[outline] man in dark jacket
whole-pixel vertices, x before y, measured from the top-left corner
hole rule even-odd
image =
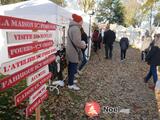
[[[155,85],[158,79],[157,70],[157,66],[160,66],[160,34],[156,34],[155,36],[155,40],[154,45],[152,44],[149,52],[146,57],[146,60],[149,65],[150,65],[150,69],[147,75],[144,79],[144,81],[146,84],[151,77],[152,76],[153,76],[154,84],[153,86],[149,86],[149,88],[154,89],[155,87]]]
[[[123,61],[126,57],[126,52],[128,48],[129,44],[128,38],[124,37],[123,36],[120,40],[120,44],[121,52],[121,61]]]
[[[110,27],[108,24],[104,33],[103,40],[104,45],[105,43],[105,56],[107,60],[109,58],[112,59],[112,56],[113,44],[116,38],[115,32],[111,30],[110,31]]]

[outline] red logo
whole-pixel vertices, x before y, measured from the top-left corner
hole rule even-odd
[[[88,102],[87,104],[86,102],[85,108],[85,112],[87,116],[92,117],[98,116],[98,115],[100,112],[100,105],[96,102]]]

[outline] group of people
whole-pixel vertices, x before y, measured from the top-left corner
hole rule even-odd
[[[101,46],[100,48],[102,41],[105,47],[105,58],[108,59],[112,59],[113,44],[114,44],[116,37],[116,36],[115,32],[110,29],[110,25],[108,23],[105,30],[102,38],[101,31],[97,30],[97,29],[93,32],[92,39],[94,50],[94,52],[96,52],[98,47],[100,50]],[[129,41],[127,37],[122,37],[120,40],[120,41],[119,45],[120,43],[121,55],[121,61],[124,61],[126,57],[126,52],[129,46]]]
[[[82,27],[83,21],[82,17],[76,14],[73,14],[72,16],[72,20],[71,20],[69,25],[67,41],[66,50],[66,55],[68,62],[68,88],[71,89],[76,90],[80,90],[80,88],[74,83],[78,82],[75,80],[75,74],[82,70],[82,69],[87,62],[85,52],[86,47],[87,49],[87,43],[88,39],[87,35],[84,31]],[[154,89],[156,83],[158,79],[157,70],[157,66],[160,66],[160,34],[155,34],[155,37],[153,41],[147,48],[142,50],[142,61],[144,58],[146,62],[150,65],[150,69],[148,74],[147,75],[144,79],[144,82],[147,83],[149,79],[153,76],[154,84],[152,87],[149,88]],[[104,32],[103,36],[102,38],[101,31],[95,29],[92,35],[92,40],[94,48],[94,52],[97,52],[98,47],[100,50],[101,46],[102,41],[103,42],[105,49],[105,58],[108,59],[112,59],[112,55],[113,45],[115,41],[116,37],[116,35],[114,31],[110,30],[110,27],[108,23]],[[126,58],[126,52],[129,46],[129,42],[128,38],[124,36],[124,37],[121,38],[119,43],[121,51],[121,55],[120,57],[121,61],[124,61]],[[145,43],[143,44],[147,44],[149,43]]]
[[[82,17],[76,14],[72,14],[72,19],[69,24],[68,35],[67,40],[66,51],[66,55],[68,63],[68,88],[71,89],[76,90],[80,90],[80,89],[76,84],[75,75],[79,72],[77,71],[81,70],[86,63],[87,62],[85,54],[85,50],[87,47],[87,43],[88,39],[87,35],[84,31],[82,27],[83,21]]]

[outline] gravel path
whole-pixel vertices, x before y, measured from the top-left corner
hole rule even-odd
[[[98,118],[94,118],[97,120],[159,120],[158,115],[157,102],[155,97],[155,93],[151,90],[147,88],[149,87],[143,82],[143,77],[147,74],[148,66],[144,63],[140,61],[140,51],[130,48],[127,52],[127,60],[121,64],[120,59],[120,52],[118,44],[115,44],[113,54],[113,60],[108,60],[104,59],[104,49],[101,49],[97,54],[93,53],[91,59],[88,64],[87,64],[82,76],[80,77],[78,85],[80,86],[81,90],[77,92],[77,91],[68,90],[67,87],[62,88],[59,96],[56,96],[50,92],[50,96],[47,105],[51,114],[52,120],[91,120],[85,114],[84,109],[85,103],[89,101],[96,101],[100,104],[101,108],[101,112]],[[121,109],[130,109],[130,114],[122,113],[108,113],[104,112],[103,106],[118,107]]]

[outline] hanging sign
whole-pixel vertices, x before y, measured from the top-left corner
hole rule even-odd
[[[8,44],[17,43],[30,42],[44,40],[52,40],[53,38],[53,32],[22,32],[18,31],[20,32],[7,32],[7,40]]]
[[[48,41],[36,42],[35,42],[27,44],[20,45],[10,46],[8,48],[8,54],[10,58],[12,58],[23,55],[30,53],[35,52],[39,50],[45,49],[53,46],[53,40],[46,40]]]
[[[39,97],[46,91],[47,85],[45,84],[42,86],[29,97],[29,104],[31,104]]]
[[[48,56],[52,54],[56,53],[56,48],[52,47],[51,48],[44,50],[42,50],[34,54],[28,55],[29,56],[19,58],[8,62],[2,63],[1,67],[0,68],[0,72],[4,75],[10,75],[19,71],[31,65],[35,62],[42,60]]]
[[[14,75],[8,76],[0,80],[0,91],[2,91],[14,86],[15,85],[25,78],[31,74],[32,74],[36,71],[40,69],[44,66],[47,65],[55,60],[55,56],[51,55],[50,57],[37,63],[33,64],[33,65],[26,68],[18,72],[13,74]]]
[[[49,70],[48,65],[39,70],[35,73],[34,73],[28,77],[27,78],[27,86],[31,85],[32,84],[38,80],[39,79],[43,77],[49,73]]]
[[[0,15],[0,29],[18,29],[31,30],[35,30],[33,29],[38,30],[56,30],[56,24],[54,24],[46,22],[41,22],[30,20],[13,17],[3,16]]]
[[[46,91],[42,96],[38,97],[39,98],[35,100],[31,105],[26,108],[26,117],[27,117],[32,114],[35,109],[42,103],[43,103],[44,100],[48,98],[48,91]]]
[[[30,96],[43,85],[47,82],[49,82],[47,81],[51,78],[52,74],[53,73],[50,73],[48,74],[44,77],[39,80],[35,83],[31,85],[25,89],[15,96],[15,105],[17,106],[26,99]]]

